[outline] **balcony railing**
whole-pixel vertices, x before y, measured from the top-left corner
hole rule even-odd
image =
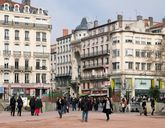
[[[34,57],[39,58],[49,58],[50,53],[49,55],[49,53],[39,52],[34,52],[33,55]]]
[[[109,80],[110,74],[106,74],[102,75],[94,75],[86,76],[82,76],[81,79],[82,81],[87,80],[99,80],[104,79],[105,80]]]
[[[81,57],[81,59],[90,58],[99,56],[108,55],[110,54],[110,50],[103,50],[105,51],[100,51],[86,54],[82,54]]]
[[[20,57],[21,55],[21,51],[13,51],[13,55],[17,57]]]
[[[30,57],[31,56],[31,52],[23,52],[24,57]]]
[[[36,70],[47,70],[47,67],[45,66],[41,66],[43,67],[36,66]]]
[[[11,51],[5,50],[3,50],[3,56],[10,56],[11,55]]]
[[[89,69],[103,68],[107,67],[105,66],[109,64],[97,63],[96,64],[92,64],[84,65],[83,68],[84,70]]]
[[[0,66],[0,70],[3,71],[11,71],[12,70],[12,66],[7,66],[9,67],[5,66]]]
[[[62,74],[58,74],[54,77],[59,77],[70,76],[73,74],[69,73],[64,73]]]

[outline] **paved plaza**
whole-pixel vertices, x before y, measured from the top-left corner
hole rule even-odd
[[[32,117],[29,112],[23,112],[21,117],[15,116],[16,117],[11,117],[9,112],[1,112],[0,115],[0,128],[164,128],[165,126],[165,115],[163,116],[157,115],[144,117],[146,116],[140,116],[139,113],[113,113],[111,116],[109,121],[107,123],[105,114],[100,112],[90,112],[89,114],[89,118],[88,122],[82,122],[81,119],[81,113],[80,111],[76,111],[65,114],[64,114],[62,119],[58,118],[58,113],[55,111],[51,112],[42,113],[40,116],[34,116]]]

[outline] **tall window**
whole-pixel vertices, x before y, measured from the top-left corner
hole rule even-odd
[[[161,71],[162,67],[162,64],[156,63],[155,66],[155,70],[157,71]]]
[[[36,69],[40,69],[40,60],[36,60]]]
[[[42,83],[46,83],[46,74],[42,74]]]
[[[15,30],[15,40],[19,40],[19,30]]]
[[[4,15],[4,23],[7,24],[9,23],[9,15]]]
[[[10,44],[6,43],[5,42],[4,47],[5,52],[9,51],[9,45]]]
[[[29,65],[29,60],[25,60],[25,69],[28,69]]]
[[[40,74],[38,72],[36,75],[36,83],[40,83]]]
[[[4,60],[4,68],[7,69],[9,68],[9,60],[10,59],[6,58]]]
[[[133,56],[133,49],[126,49],[125,52],[125,56]]]
[[[6,29],[4,31],[4,38],[5,40],[9,40],[9,31],[10,30]]]
[[[138,62],[136,62],[136,70],[140,70],[140,63]]]
[[[29,41],[29,31],[25,31],[25,41]]]
[[[119,57],[120,55],[120,50],[118,49],[116,49],[112,51],[112,57]]]
[[[19,69],[19,59],[15,59],[15,69]]]
[[[36,32],[36,41],[41,41],[40,36],[40,32]]]
[[[44,42],[48,41],[46,39],[46,33],[44,32],[42,32],[42,41]]]
[[[117,70],[120,69],[120,65],[119,64],[121,63],[117,62],[113,62],[115,63],[112,63],[113,67],[113,70]]]
[[[29,83],[29,74],[26,73],[25,76],[25,83]]]
[[[125,64],[126,67],[124,68],[129,69],[133,69],[133,62],[125,62],[126,66]]]
[[[15,83],[19,83],[19,73],[15,73]]]

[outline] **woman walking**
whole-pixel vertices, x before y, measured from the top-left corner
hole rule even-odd
[[[103,112],[106,113],[107,121],[109,121],[109,113],[110,115],[113,111],[113,108],[111,100],[109,97],[106,97],[104,101],[103,102]]]
[[[17,107],[18,109],[17,116],[21,116],[23,104],[22,98],[19,96],[17,100]]]

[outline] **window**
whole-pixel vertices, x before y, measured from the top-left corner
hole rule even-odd
[[[152,51],[147,51],[147,57],[150,58],[152,54]]]
[[[26,73],[25,76],[25,83],[29,83],[29,74]]]
[[[44,32],[42,32],[42,41],[45,42],[47,41],[46,37],[46,33]]]
[[[25,60],[25,70],[28,69],[29,65],[29,60]]]
[[[19,83],[19,73],[15,73],[15,83]]]
[[[136,64],[136,70],[140,70],[140,63],[138,62],[136,62],[135,66]]]
[[[121,63],[117,62],[113,62],[112,64],[113,66],[113,70],[117,70],[120,69],[120,65],[119,64]]]
[[[15,30],[15,40],[19,40],[19,30]]]
[[[120,55],[120,50],[118,49],[116,49],[112,51],[112,57],[119,57]]]
[[[9,15],[4,15],[4,23],[7,24],[9,23]]]
[[[9,10],[9,5],[7,4],[4,5],[4,10]]]
[[[15,5],[14,10],[15,12],[19,12],[19,6],[17,5]]]
[[[36,32],[36,41],[41,41],[40,36],[40,32]]]
[[[147,63],[147,70],[151,70],[151,63]]]
[[[125,53],[126,51],[125,56],[133,56],[133,49],[126,49]]]
[[[140,50],[136,50],[135,55],[136,53],[136,57],[140,57]]]
[[[156,51],[155,54],[155,58],[161,58],[161,52],[160,51]]]
[[[40,69],[40,60],[36,60],[36,69]]]
[[[46,74],[42,74],[42,83],[46,83]]]
[[[161,71],[162,67],[162,64],[157,63],[156,65],[155,63],[155,70],[157,71]]]
[[[40,74],[38,72],[36,75],[36,83],[40,83]]]
[[[46,60],[42,60],[42,69],[46,69]]]
[[[29,31],[25,31],[25,41],[29,41]]]
[[[125,62],[126,65],[125,66],[126,69],[133,69],[133,62]]]
[[[141,63],[141,70],[146,70],[146,63]]]
[[[5,40],[9,40],[9,31],[10,30],[6,29],[4,31],[4,38]]]
[[[19,59],[15,59],[15,69],[19,69]]]
[[[141,57],[146,57],[146,51],[141,51]]]
[[[24,11],[25,13],[29,13],[29,7],[28,6],[24,6]]]
[[[4,73],[4,83],[9,83],[9,80],[10,76],[9,78],[9,73]]]
[[[9,45],[10,44],[6,43],[5,42],[4,47],[5,52],[8,52],[9,50]]]

